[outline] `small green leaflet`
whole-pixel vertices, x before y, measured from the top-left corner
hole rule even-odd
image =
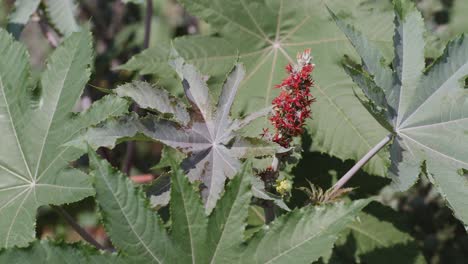
[[[398,0],[395,3],[395,58],[393,62],[393,71],[383,63],[383,57],[379,50],[360,33],[356,31],[341,20],[335,17],[337,23],[353,44],[356,50],[361,56],[364,68],[369,72],[364,74],[360,69],[350,69],[349,73],[367,96],[375,107],[369,109],[380,121],[388,124],[396,135],[391,148],[391,160],[390,175],[394,181],[393,186],[403,192],[415,183],[419,173],[425,173],[448,203],[458,218],[466,224],[468,223],[468,177],[462,173],[462,168],[468,168],[468,156],[466,155],[468,147],[468,90],[464,88],[465,79],[468,74],[468,40],[466,36],[461,36],[449,43],[443,55],[427,69],[425,69],[424,53],[424,24],[420,14],[410,1]],[[376,112],[379,108],[385,111],[385,117]]]
[[[12,24],[18,24],[25,25],[29,20],[31,15],[35,12],[39,5],[41,1],[42,0],[16,0],[14,10],[11,14],[9,18],[9,23]]]
[[[339,64],[344,53],[354,53],[346,38],[333,22],[326,10],[325,4],[338,11],[339,16],[353,23],[370,35],[372,42],[386,50],[386,58],[391,56],[392,13],[389,1],[371,0],[206,0],[181,0],[180,2],[192,14],[209,23],[217,34],[213,36],[193,36],[177,38],[173,41],[174,47],[187,62],[195,65],[202,73],[212,76],[213,88],[218,87],[224,76],[230,69],[233,62],[238,57],[245,66],[247,74],[242,83],[232,109],[234,116],[244,112],[253,112],[270,105],[272,100],[280,91],[273,87],[285,77],[284,67],[300,52],[307,48],[312,48],[314,62],[317,66],[313,77],[317,83],[312,93],[317,99],[312,108],[313,118],[307,126],[314,140],[313,150],[327,153],[342,159],[359,159],[388,133],[369,114],[354,96],[351,86],[352,82]],[[170,45],[159,45],[132,58],[122,69],[156,74],[160,78],[167,79],[171,71],[165,66],[170,53]],[[373,174],[385,175],[389,157],[382,151],[364,168]],[[265,120],[260,120],[252,125],[252,134],[265,125]]]
[[[76,7],[75,0],[43,0],[45,6],[45,10],[47,14],[47,18],[51,21],[52,25],[57,29],[60,34],[67,36],[74,32],[78,31],[79,27],[77,22],[75,18],[75,13]]]
[[[77,114],[71,112],[89,78],[90,72],[89,66],[92,61],[92,53],[91,36],[89,32],[74,33],[59,47],[53,52],[48,61],[47,68],[43,73],[38,85],[31,86],[30,79],[29,59],[25,47],[12,39],[11,35],[0,29],[0,109],[0,216],[0,247],[25,246],[35,238],[35,220],[37,208],[43,205],[52,204],[57,205],[77,201],[94,193],[87,175],[78,170],[69,168],[69,163],[82,155],[83,151],[61,145],[78,136],[81,130],[98,123],[113,115],[121,115],[127,112],[128,104],[125,100],[110,95],[97,102],[87,111]]]
[[[48,19],[55,29],[57,29],[59,33],[65,36],[69,36],[70,34],[79,30],[79,26],[75,18],[75,14],[76,6],[74,0],[43,0],[42,2]],[[18,39],[22,29],[29,21],[31,16],[40,8],[41,0],[16,0],[15,5],[14,12],[10,15],[8,27],[10,33],[14,34]]]
[[[331,205],[314,207],[310,206],[285,214],[257,233],[248,241],[244,242],[244,234],[251,197],[251,188],[253,173],[251,165],[248,161],[228,185],[225,192],[210,216],[206,216],[204,207],[196,187],[191,185],[176,161],[172,161],[171,198],[170,208],[171,216],[171,233],[167,231],[158,215],[150,208],[143,192],[135,187],[128,177],[110,167],[106,161],[98,159],[96,153],[90,152],[90,159],[95,179],[96,197],[106,230],[117,249],[133,263],[306,263],[310,263],[331,250],[339,232],[344,229],[370,200],[360,200],[347,204],[342,202]]]

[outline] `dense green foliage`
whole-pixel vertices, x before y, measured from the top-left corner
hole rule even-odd
[[[111,1],[73,0],[9,0],[0,4],[0,239],[0,263],[408,263],[463,263],[468,256],[468,204],[467,113],[468,43],[464,0],[441,1],[437,0],[346,0],[115,0]],[[288,149],[275,144],[271,136],[271,113],[283,114],[271,101],[280,93],[295,93],[278,84],[300,73],[305,86],[311,89],[312,117]],[[304,74],[298,65],[311,48],[313,58]],[[282,104],[299,117],[305,112]],[[298,125],[283,123],[285,131]]]

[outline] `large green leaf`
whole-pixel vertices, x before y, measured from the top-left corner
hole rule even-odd
[[[103,264],[107,263],[111,264],[118,263],[125,263],[121,257],[119,257],[115,254],[104,253],[81,245],[54,244],[45,240],[35,242],[27,248],[17,248],[0,251],[0,263],[18,263],[25,264],[29,263],[33,264],[37,263],[60,264],[64,263],[77,264],[83,263],[96,264]]]
[[[150,208],[142,191],[134,188],[133,183],[121,173],[115,170],[105,160],[99,160],[97,156],[94,152],[90,152],[90,160],[91,166],[94,170],[96,195],[96,199],[103,216],[103,219],[106,230],[115,246],[126,254],[132,257],[133,261],[153,263],[170,263],[170,259],[175,255],[166,231],[162,225],[162,221]]]
[[[394,40],[396,57],[393,63],[394,72],[388,70],[386,65],[374,63],[377,57],[364,56],[363,43],[368,47],[373,45],[352,28],[339,21],[338,23],[354,44],[361,55],[365,67],[374,78],[375,84],[382,89],[386,97],[387,122],[392,124],[396,136],[391,149],[392,165],[389,172],[394,180],[394,187],[400,190],[406,190],[416,181],[420,172],[425,173],[454,210],[456,216],[466,224],[468,220],[468,178],[459,170],[468,167],[468,161],[466,153],[468,138],[468,101],[467,91],[464,87],[465,79],[468,74],[468,41],[464,35],[449,43],[443,55],[428,69],[424,70],[424,48],[425,44],[423,39],[424,25],[420,14],[409,1],[399,0],[395,2],[396,17],[395,22],[396,28]],[[362,88],[368,91],[368,86]]]
[[[51,56],[37,88],[29,84],[29,62],[27,53],[25,48],[4,31],[0,30],[0,96],[0,216],[0,247],[24,246],[35,238],[35,222],[36,208],[48,204],[60,204],[73,202],[93,194],[93,190],[86,174],[78,170],[69,168],[68,163],[79,157],[83,151],[61,145],[77,136],[82,129],[98,123],[112,115],[121,115],[127,111],[128,103],[119,98],[107,97],[84,112],[79,114],[70,113],[79,98],[90,74],[89,66],[92,57],[91,36],[88,32],[77,33],[68,38]]]
[[[317,101],[312,108],[314,119],[307,125],[314,139],[314,149],[328,153],[342,159],[358,159],[386,135],[385,131],[369,114],[355,97],[351,88],[352,82],[339,65],[344,53],[352,53],[349,43],[333,22],[326,11],[325,4],[338,12],[340,17],[348,19],[371,36],[372,42],[383,47],[389,47],[392,27],[388,1],[364,0],[343,1],[339,0],[295,0],[291,1],[277,0],[181,0],[188,11],[206,21],[218,32],[218,36],[199,36],[176,38],[172,44],[184,58],[195,65],[204,73],[214,76],[211,82],[218,83],[229,69],[233,61],[239,56],[241,62],[245,65],[247,73],[233,107],[234,113],[251,112],[270,105],[273,98],[279,91],[273,88],[285,75],[284,66],[293,60],[297,52],[311,47],[314,55],[314,62],[317,66],[314,72],[315,88],[311,90]],[[168,54],[166,47],[159,46],[148,50],[130,60],[122,69],[139,70],[143,73],[154,73],[163,78],[167,77],[168,70],[165,66]],[[384,175],[386,171],[386,156],[383,151],[367,165],[366,169],[375,174]],[[266,121],[256,123],[259,126],[266,126]],[[392,52],[387,48],[386,57]]]
[[[197,187],[191,185],[174,159],[172,163],[171,198],[171,230],[169,239],[156,213],[149,209],[141,191],[136,190],[128,177],[114,171],[106,161],[99,161],[94,153],[90,153],[92,165],[95,169],[97,201],[104,218],[104,224],[115,246],[132,262],[179,263],[288,263],[292,260],[296,263],[309,263],[328,253],[332,248],[337,236],[355,217],[360,210],[367,204],[369,200],[360,200],[349,204],[341,203],[325,206],[314,207],[310,206],[284,215],[255,235],[251,241],[244,242],[244,234],[251,197],[251,185],[253,174],[251,164],[247,163],[230,183],[211,215],[207,217]]]

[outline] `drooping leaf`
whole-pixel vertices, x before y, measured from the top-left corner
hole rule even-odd
[[[78,31],[79,27],[76,21],[75,17],[75,13],[76,5],[74,0],[44,0],[45,8],[48,18],[52,24],[62,35],[67,36],[74,32]]]
[[[284,210],[289,211],[290,211],[290,209],[283,200],[280,196],[270,193],[265,190],[265,183],[257,177],[253,179],[252,188],[252,193],[254,197],[259,198],[265,200],[273,201],[276,205]]]
[[[394,40],[396,58],[393,63],[394,72],[389,71],[385,65],[371,66],[375,64],[374,59],[363,55],[362,42],[354,36],[361,35],[357,33],[350,27],[341,27],[361,55],[364,65],[374,77],[375,83],[384,91],[388,105],[388,110],[394,114],[389,116],[387,121],[393,125],[393,130],[396,135],[390,150],[392,163],[390,174],[394,181],[394,187],[400,190],[407,190],[417,179],[419,173],[426,173],[441,194],[445,198],[457,217],[466,224],[468,220],[468,178],[458,173],[460,169],[468,167],[468,161],[466,153],[468,138],[467,132],[468,122],[468,97],[467,91],[464,87],[465,79],[468,74],[468,40],[464,35],[449,43],[443,55],[428,69],[424,70],[424,42],[423,37],[424,25],[420,14],[409,1],[399,0],[395,2],[396,17],[395,22],[396,28]],[[391,82],[379,82],[379,76],[385,75],[382,79],[391,79]]]
[[[244,165],[237,176],[229,183],[224,194],[211,214],[207,216],[196,186],[191,185],[175,160],[172,164],[171,196],[171,233],[167,234],[154,211],[147,207],[147,202],[127,177],[113,170],[107,162],[98,160],[96,155],[93,151],[90,155],[96,179],[96,190],[99,207],[104,217],[104,223],[114,245],[132,262],[180,263],[269,263],[288,263],[292,260],[296,263],[309,263],[330,251],[338,235],[369,201],[361,200],[348,204],[341,203],[318,207],[309,206],[280,217],[270,226],[266,226],[249,241],[244,241],[244,233],[252,195],[251,186],[253,172],[250,162]]]
[[[76,245],[56,244],[44,240],[35,242],[27,248],[16,248],[0,251],[0,263],[20,263],[24,264],[47,263],[53,264],[55,263],[59,264],[64,263],[76,264],[85,263],[95,264],[114,263],[127,263],[120,257],[115,254],[104,253],[82,245],[74,244]]]
[[[325,4],[338,11],[339,17],[345,18],[370,35],[373,43],[386,48],[385,59],[391,57],[390,43],[392,27],[389,1],[342,0],[296,0],[292,1],[276,0],[271,1],[263,0],[182,0],[181,3],[192,13],[210,24],[218,36],[197,36],[176,38],[172,43],[182,57],[209,76],[223,76],[230,68],[233,61],[238,57],[245,66],[248,74],[241,84],[241,88],[232,108],[234,115],[244,112],[251,112],[267,107],[279,91],[273,88],[284,76],[284,66],[295,57],[296,53],[312,47],[316,68],[313,75],[316,85],[312,92],[317,99],[312,108],[314,119],[307,125],[314,139],[313,149],[344,159],[359,159],[388,133],[369,114],[355,97],[350,87],[352,82],[340,66],[341,57],[345,53],[353,53],[348,42],[330,18],[326,11]],[[142,73],[153,73],[163,78],[169,76],[169,69],[163,65],[170,55],[167,48],[159,46],[147,50],[133,58],[121,68],[128,70],[138,70]],[[388,156],[383,152],[371,160],[365,169],[374,174],[385,175]],[[258,122],[262,127],[265,123]]]
[[[135,101],[142,108],[155,110],[161,113],[169,114],[173,115],[174,119],[182,125],[187,125],[190,119],[189,113],[188,113],[184,104],[169,94],[166,90],[154,87],[148,83],[136,81],[135,82],[126,84],[118,87],[116,90],[117,94],[122,97],[128,97]]]
[[[114,146],[117,140],[126,137],[134,137],[139,133],[143,134],[152,139],[183,152],[188,157],[182,162],[182,166],[188,173],[188,177],[192,182],[198,180],[203,181],[203,195],[207,212],[213,209],[224,188],[224,184],[227,178],[231,179],[240,168],[239,159],[250,157],[273,155],[279,148],[276,144],[253,138],[241,137],[237,132],[259,117],[266,115],[270,112],[270,107],[258,113],[253,113],[241,120],[232,120],[229,113],[232,103],[245,73],[243,66],[237,65],[228,76],[225,82],[217,105],[213,104],[205,79],[192,65],[186,64],[182,58],[176,57],[172,63],[182,82],[188,99],[192,105],[192,111],[191,120],[187,120],[187,114],[183,103],[171,97],[164,91],[157,87],[153,87],[145,83],[138,82],[118,88],[117,93],[127,97],[131,97],[143,107],[156,110],[161,113],[163,117],[150,115],[139,119],[136,115],[122,117],[118,120],[111,120],[95,128],[91,128],[81,139],[68,144],[76,146],[84,146],[83,142],[87,142],[94,147],[101,146]],[[163,114],[170,114],[174,118],[166,119]],[[147,98],[153,98],[158,100],[143,101]]]
[[[168,205],[170,200],[170,192],[171,178],[169,173],[162,173],[152,182],[150,186],[146,188],[146,192],[148,196],[150,196],[151,205],[155,208],[159,208]],[[178,151],[169,147],[164,146],[161,152],[161,159],[158,164],[152,167],[152,170],[159,170],[172,167],[173,162],[177,162],[179,165],[185,157],[185,155]]]
[[[24,47],[15,41],[4,30],[0,30],[0,52],[2,59],[0,63],[0,215],[0,247],[25,246],[35,238],[34,226],[37,207],[49,204],[59,204],[75,202],[94,193],[87,176],[79,170],[69,168],[68,163],[82,155],[83,151],[61,145],[77,136],[83,129],[96,124],[113,115],[121,115],[127,111],[128,103],[117,97],[109,97],[94,105],[88,111],[78,114],[70,113],[80,95],[90,75],[89,66],[92,54],[90,34],[86,32],[73,34],[50,56],[47,68],[42,75],[39,87],[33,89],[29,84],[29,71],[28,56]]]

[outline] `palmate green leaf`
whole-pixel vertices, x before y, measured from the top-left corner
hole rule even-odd
[[[96,155],[93,151],[90,155],[96,181],[96,195],[100,210],[104,218],[104,224],[114,244],[130,262],[167,263],[288,263],[292,260],[296,263],[309,263],[325,255],[331,250],[339,232],[343,230],[369,201],[361,200],[349,204],[341,203],[326,206],[314,207],[310,206],[284,215],[258,233],[254,235],[251,241],[244,241],[244,233],[252,194],[251,187],[253,173],[251,165],[248,161],[230,183],[211,215],[206,216],[203,204],[199,195],[199,189],[189,183],[176,161],[172,161],[171,200],[171,231],[168,235],[158,217],[156,212],[149,209],[141,191],[136,189],[128,178],[112,169],[107,162],[98,160]]]
[[[466,224],[468,220],[468,178],[458,172],[461,168],[468,168],[468,161],[466,153],[468,138],[467,130],[468,124],[468,97],[467,91],[464,87],[465,79],[468,74],[468,41],[464,35],[449,43],[443,55],[428,69],[424,70],[424,42],[423,37],[424,25],[420,14],[409,1],[397,0],[395,4],[396,16],[395,22],[396,28],[394,40],[395,44],[395,59],[393,63],[394,73],[383,70],[383,65],[373,68],[369,66],[375,64],[372,58],[362,56],[364,65],[373,76],[393,74],[380,79],[392,79],[392,86],[385,82],[380,82],[375,78],[375,83],[384,91],[388,105],[387,110],[391,110],[394,114],[389,116],[387,121],[393,124],[393,130],[396,135],[391,150],[392,165],[389,172],[394,181],[394,187],[400,190],[406,190],[416,181],[420,172],[425,173],[447,201],[457,217]],[[350,27],[341,27],[360,52],[363,43],[353,36],[359,35]]]
[[[29,83],[29,61],[26,49],[3,30],[0,30],[0,52],[2,59],[0,63],[0,215],[0,247],[25,246],[35,238],[35,217],[37,208],[43,205],[52,204],[57,205],[77,201],[94,193],[87,176],[79,170],[69,168],[69,163],[85,152],[61,145],[77,136],[86,127],[96,124],[113,115],[121,115],[127,111],[128,103],[117,97],[107,97],[94,105],[88,110],[79,114],[70,113],[79,98],[90,74],[89,66],[92,57],[91,36],[86,32],[76,33],[69,37],[50,57],[45,71],[42,75],[39,86],[33,90]]]
[[[85,247],[87,246],[77,244],[73,245],[68,244],[56,244],[43,240],[41,241],[36,241],[27,248],[17,248],[0,251],[0,263],[16,263],[27,264],[46,263],[51,264],[58,263],[56,264],[68,263],[72,264],[74,263],[79,264],[83,263],[96,264],[103,264],[107,263],[111,264],[118,263],[128,263],[115,254],[103,253],[91,248]]]
[[[176,38],[172,43],[182,57],[193,64],[205,74],[212,76],[212,82],[218,84],[221,76],[228,72],[234,60],[239,56],[248,73],[242,84],[233,106],[233,113],[252,112],[270,105],[273,98],[278,94],[279,90],[272,87],[285,77],[284,67],[291,62],[298,52],[311,47],[316,67],[314,74],[316,85],[312,92],[317,99],[312,108],[314,119],[307,125],[314,139],[313,149],[324,152],[343,159],[359,159],[388,133],[370,115],[354,96],[351,86],[352,82],[340,66],[343,53],[352,53],[349,43],[333,22],[325,8],[325,4],[338,12],[339,16],[351,21],[371,36],[372,42],[386,49],[386,59],[391,54],[390,43],[392,27],[391,21],[392,17],[388,1],[364,0],[343,1],[339,0],[294,0],[290,1],[280,0],[182,0],[181,2],[190,13],[208,22],[219,36],[197,36]],[[166,47],[159,46],[145,51],[120,68],[128,70],[138,70],[144,73],[153,73],[162,78],[167,78],[169,69],[163,66],[169,55]],[[371,160],[366,169],[373,174],[384,175],[386,171],[387,157],[383,151]],[[257,123],[257,128],[266,124],[264,120]]]
[[[90,129],[81,137],[68,145],[85,147],[87,141],[93,147],[104,146],[113,147],[118,140],[124,138],[133,138],[143,134],[147,137],[179,150],[188,156],[181,164],[192,182],[198,180],[203,183],[203,196],[207,213],[213,209],[223,190],[226,179],[232,179],[240,168],[240,159],[251,157],[260,157],[273,155],[281,148],[275,143],[254,138],[242,137],[239,131],[256,119],[265,116],[271,111],[271,107],[262,110],[248,115],[242,119],[233,120],[230,115],[230,110],[240,84],[246,74],[242,65],[236,65],[226,79],[217,104],[214,104],[204,76],[199,73],[193,65],[188,64],[181,58],[176,55],[171,63],[182,81],[187,98],[192,107],[190,116],[181,100],[169,96],[167,92],[158,87],[141,82],[136,82],[119,87],[116,92],[122,96],[131,98],[145,108],[159,112],[162,116],[147,115],[146,117],[140,118],[134,114],[123,117],[117,120],[110,120],[97,127]]]
[[[398,213],[392,209],[372,202],[365,210],[365,212],[361,212],[358,217],[359,220],[348,224],[348,229],[344,232],[335,246],[334,253],[331,258],[331,263],[343,257],[349,257],[353,259],[358,263],[405,263],[409,264],[422,263],[426,263],[425,259],[414,240],[407,232],[404,227],[404,223]],[[345,261],[350,259],[343,258]]]

